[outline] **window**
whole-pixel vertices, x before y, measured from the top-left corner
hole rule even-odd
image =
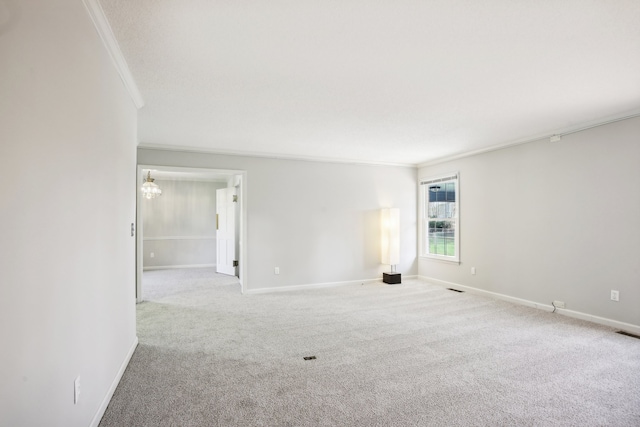
[[[451,261],[459,262],[459,220],[458,173],[420,180],[421,208],[421,256]]]

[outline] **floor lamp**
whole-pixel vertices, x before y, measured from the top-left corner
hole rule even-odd
[[[382,264],[390,265],[391,271],[383,273],[383,282],[389,284],[401,284],[401,274],[396,271],[396,266],[400,263],[399,224],[399,208],[386,208],[381,210],[381,260]]]

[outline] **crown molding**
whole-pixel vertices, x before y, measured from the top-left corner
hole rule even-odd
[[[98,0],[82,0],[88,13],[118,72],[136,107],[139,109],[144,105],[144,101],[135,82],[117,42],[110,25]]]
[[[540,141],[545,139],[549,140],[553,137],[559,137],[583,131],[597,127],[617,122],[640,117],[640,108],[619,114],[569,127],[562,128],[550,133],[546,133],[505,143],[495,145],[450,156],[440,158],[421,163],[416,167],[421,168],[435,165],[476,155],[499,150],[524,144]]]
[[[137,148],[142,149],[172,151],[178,152],[201,153],[245,157],[263,158],[281,160],[305,161],[327,163],[381,166],[402,167],[416,169],[416,164],[369,161],[344,158],[334,158],[310,156],[298,155],[276,154],[259,152],[225,150],[196,147],[181,146],[157,144],[140,143]]]

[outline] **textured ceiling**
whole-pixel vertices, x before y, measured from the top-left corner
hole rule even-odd
[[[640,112],[640,0],[590,0],[534,1],[493,0],[323,1],[100,0],[103,8],[146,104],[139,112],[139,141],[142,146],[162,146],[275,156],[414,164],[551,134],[603,119]]]

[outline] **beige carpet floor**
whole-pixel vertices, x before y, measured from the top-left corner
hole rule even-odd
[[[640,340],[618,334],[610,328],[467,293],[456,293],[419,280],[407,280],[401,285],[368,284],[244,296],[236,279],[217,275],[210,269],[146,271],[144,282],[145,302],[137,306],[139,345],[99,426],[119,426],[640,426]]]

